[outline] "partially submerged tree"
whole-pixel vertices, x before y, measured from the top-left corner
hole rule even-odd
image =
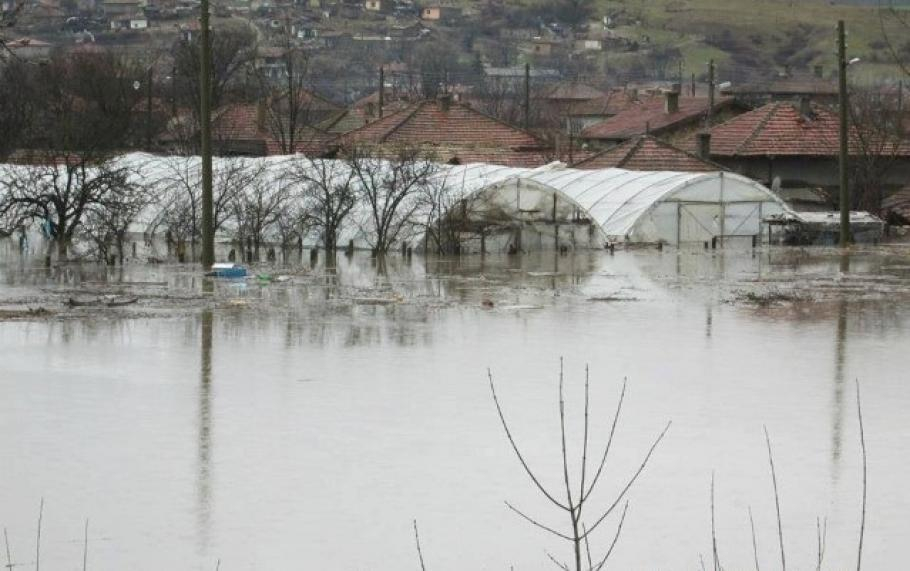
[[[116,257],[122,265],[126,257],[126,244],[131,226],[136,222],[140,215],[151,203],[151,197],[149,189],[135,182],[132,177],[118,186],[115,191],[88,206],[83,224],[79,235],[94,246],[97,259],[106,262],[112,262]]]
[[[562,530],[546,525],[507,502],[507,506],[522,518],[537,527],[572,544],[573,558],[571,563],[565,563],[548,553],[548,557],[564,571],[599,571],[604,567],[618,540],[629,504],[628,500],[623,501],[632,486],[643,472],[654,451],[669,429],[670,421],[655,439],[638,467],[606,508],[591,513],[590,498],[600,480],[606,466],[621,411],[626,389],[624,381],[605,447],[592,477],[589,472],[588,446],[589,442],[589,373],[586,367],[584,394],[584,431],[581,446],[580,473],[574,482],[570,475],[570,462],[568,457],[563,370],[560,361],[559,386],[559,410],[562,459],[562,478],[565,488],[561,491],[549,490],[542,483],[521,452],[504,415],[494,384],[492,373],[488,371],[488,376],[493,400],[502,425],[511,446],[526,473],[543,496],[568,518],[567,526]],[[590,536],[622,503],[623,507],[612,542],[604,555],[595,559],[590,551]]]
[[[55,53],[46,64],[18,70],[16,78],[27,84],[7,88],[17,90],[25,123],[16,145],[23,150],[22,160],[32,164],[27,168],[8,168],[3,183],[5,189],[0,194],[0,215],[17,220],[39,222],[56,247],[59,258],[65,259],[74,238],[89,212],[105,210],[116,194],[130,187],[129,168],[110,159],[129,142],[136,125],[133,112],[138,96],[132,85],[137,72],[130,64],[108,51]],[[32,102],[22,101],[32,97]]]
[[[234,196],[232,205],[236,227],[235,236],[242,250],[246,252],[248,261],[259,261],[261,247],[265,241],[268,233],[277,223],[283,210],[288,207],[292,195],[290,186],[283,181],[271,179],[268,175],[267,165],[264,160],[256,160],[248,163],[243,174],[243,184]]]
[[[310,159],[299,156],[292,159],[287,174],[289,181],[298,186],[300,195],[303,200],[304,207],[314,228],[318,229],[322,237],[323,247],[330,252],[335,252],[341,227],[347,220],[356,203],[355,184],[355,173],[341,161],[322,159]]]
[[[419,195],[439,168],[433,160],[433,156],[416,147],[404,146],[386,150],[380,154],[380,150],[354,146],[347,151],[346,160],[356,179],[357,196],[368,212],[359,223],[374,252],[381,255],[387,253],[415,222],[414,216],[420,206]]]
[[[66,260],[74,238],[88,216],[99,216],[110,219],[116,215],[109,209],[114,202],[130,202],[132,194],[129,169],[112,162],[104,162],[88,166],[84,162],[63,157],[60,165],[52,161],[43,164],[24,167],[6,165],[0,172],[0,226],[17,227],[25,224],[38,223],[49,243],[56,245],[58,259]]]
[[[161,229],[165,231],[168,247],[176,249],[178,259],[187,258],[186,246],[190,245],[190,258],[195,257],[196,245],[201,238],[201,164],[197,158],[172,157],[163,159],[164,173],[159,182],[166,198],[153,226],[153,233]],[[216,234],[234,213],[233,208],[236,195],[245,189],[257,175],[256,169],[251,169],[243,158],[224,158],[215,162],[213,172],[213,227]]]

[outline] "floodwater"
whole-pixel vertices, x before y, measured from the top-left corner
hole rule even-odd
[[[43,307],[48,313],[0,320],[0,524],[7,529],[14,564],[34,565],[39,504],[44,498],[40,554],[42,569],[81,569],[88,518],[88,569],[223,569],[419,569],[412,520],[417,520],[427,569],[548,569],[547,553],[568,561],[570,546],[508,510],[504,499],[544,524],[565,532],[569,519],[538,492],[511,451],[493,405],[486,371],[490,368],[515,439],[542,483],[563,499],[557,384],[560,358],[564,358],[569,455],[581,457],[584,367],[591,367],[591,458],[600,454],[624,378],[629,386],[608,465],[586,510],[591,522],[616,496],[668,420],[673,424],[628,495],[629,509],[608,569],[701,569],[700,556],[711,566],[711,474],[720,562],[728,569],[752,568],[751,507],[761,566],[773,569],[780,560],[773,492],[763,425],[771,436],[788,566],[795,569],[816,568],[818,517],[827,522],[826,568],[855,566],[862,497],[862,467],[855,384],[859,380],[869,463],[864,565],[867,569],[902,569],[908,557],[910,456],[910,398],[906,362],[910,338],[910,249],[876,247],[843,257],[833,250],[647,251],[450,259],[392,258],[379,274],[368,257],[341,258],[335,273],[316,267],[268,270],[283,281],[209,284],[187,266],[129,266],[123,271],[86,267],[45,272],[10,258],[0,264],[0,307]],[[61,299],[93,289],[140,292],[132,307],[64,309]],[[592,535],[593,557],[608,549],[621,509],[617,508]],[[577,487],[578,461],[569,466]]]

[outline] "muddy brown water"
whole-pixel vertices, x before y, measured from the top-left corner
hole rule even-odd
[[[826,567],[854,567],[861,498],[861,463],[854,380],[861,382],[869,463],[865,568],[902,569],[908,557],[910,456],[910,393],[905,362],[910,340],[910,250],[878,248],[856,251],[846,260],[834,250],[655,251],[451,259],[392,258],[380,276],[368,257],[340,258],[337,268],[262,268],[283,280],[208,283],[190,266],[129,266],[122,271],[87,265],[45,271],[11,257],[0,262],[0,523],[7,528],[14,564],[34,565],[38,504],[44,499],[40,560],[45,569],[81,569],[85,518],[89,518],[89,569],[214,569],[219,558],[223,569],[417,569],[412,520],[417,519],[428,569],[547,569],[547,552],[569,560],[569,545],[524,522],[502,503],[506,499],[547,525],[565,529],[566,517],[538,494],[510,450],[491,400],[485,371],[490,368],[517,441],[542,482],[563,497],[556,398],[559,357],[565,360],[571,454],[579,455],[584,365],[591,367],[591,451],[604,443],[623,378],[629,386],[616,440],[588,516],[610,504],[667,420],[674,424],[630,494],[628,515],[610,565],[614,569],[698,569],[700,553],[711,567],[710,480],[714,472],[718,550],[726,569],[753,568],[748,509],[754,514],[760,563],[769,569],[779,564],[774,501],[762,426],[771,434],[779,485],[787,563],[796,570],[816,567],[816,518],[827,518]],[[68,307],[67,298],[104,299],[135,294],[139,302],[123,307]],[[609,547],[618,511],[593,536],[594,556]]]

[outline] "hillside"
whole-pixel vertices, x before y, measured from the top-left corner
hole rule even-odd
[[[683,76],[702,75],[710,58],[716,60],[720,74],[739,75],[785,68],[808,69],[821,64],[826,75],[834,71],[835,36],[836,22],[843,18],[848,29],[848,52],[853,57],[861,57],[864,63],[852,71],[856,79],[868,80],[896,75],[897,71],[883,35],[883,29],[900,48],[910,51],[910,41],[906,30],[887,18],[881,18],[877,0],[859,0],[834,4],[824,0],[590,0],[563,0],[562,5],[590,5],[591,30],[607,27],[610,35],[635,41],[646,50],[666,52],[666,64],[676,71],[680,58],[683,63]],[[556,3],[543,0],[508,0],[502,3],[508,7],[550,11],[556,18],[561,15],[551,7]],[[609,54],[604,62],[608,67],[633,70],[639,58],[625,54]],[[894,4],[910,9],[910,0],[894,0]]]

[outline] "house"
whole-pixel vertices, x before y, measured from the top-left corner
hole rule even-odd
[[[712,159],[735,171],[770,186],[785,188],[821,188],[831,196],[836,196],[839,185],[838,165],[839,153],[839,117],[832,109],[804,100],[799,103],[780,102],[770,103],[715,126],[710,131],[710,155]],[[893,162],[884,174],[882,192],[901,187],[910,179],[910,140],[883,142],[884,152]],[[852,126],[848,148],[852,158],[864,155],[860,127]]]
[[[488,87],[492,90],[505,89],[517,89],[523,86],[526,79],[526,73],[535,85],[552,83],[560,80],[561,74],[559,70],[552,68],[547,68],[533,67],[528,70],[523,66],[505,67],[494,67],[485,65],[484,70],[485,80]]]
[[[110,28],[113,30],[144,30],[148,28],[148,20],[146,17],[138,15],[134,15],[132,16],[124,16],[112,17],[110,20]]]
[[[101,0],[101,8],[104,14],[110,18],[121,17],[130,17],[141,11],[147,4],[146,0]]]
[[[261,104],[233,104],[222,107],[213,114],[212,127],[213,146],[217,154],[227,156],[255,156],[278,155],[283,153],[284,147],[274,128],[270,128],[269,115],[265,105]],[[301,126],[295,138],[295,151],[310,156],[323,156],[334,136],[307,126]]]
[[[734,82],[720,90],[721,95],[735,97],[754,106],[776,101],[797,101],[802,98],[808,98],[813,101],[825,104],[836,104],[838,96],[838,87],[836,81],[824,78],[821,68],[817,66],[814,74],[800,74],[794,75],[790,73],[763,81],[756,81],[739,84]]]
[[[423,100],[348,133],[339,140],[341,146],[365,145],[382,148],[393,148],[400,145],[415,146],[436,155],[437,160],[455,164],[482,162],[512,166],[539,166],[547,163],[553,157],[549,146],[530,133],[488,116],[466,105],[452,101],[451,95],[447,94],[432,100]]]
[[[635,137],[574,164],[573,168],[586,169],[619,168],[628,170],[647,171],[710,172],[727,170],[725,167],[708,159],[675,146],[650,135]]]
[[[560,42],[553,40],[541,38],[535,38],[530,42],[522,45],[523,50],[535,56],[546,57],[552,56],[557,50],[560,45]]]
[[[566,81],[543,86],[532,96],[532,110],[536,111],[545,122],[555,126],[561,125],[568,116],[574,106],[589,101],[601,98],[605,95],[603,91],[589,85],[575,81]]]
[[[430,5],[422,8],[420,15],[421,19],[426,21],[437,22],[445,24],[450,23],[461,17],[462,11],[461,7],[440,5]]]
[[[45,59],[49,57],[54,45],[34,38],[23,37],[7,42],[4,47],[11,53],[23,60],[28,60]]]
[[[602,122],[586,128],[580,134],[581,139],[598,144],[615,144],[643,134],[650,134],[661,137],[672,142],[687,140],[699,129],[704,126],[709,110],[713,121],[721,121],[746,110],[732,98],[718,98],[711,107],[709,97],[683,97],[677,89],[671,89],[629,108]]]
[[[380,13],[391,12],[394,7],[394,2],[391,0],[364,0],[364,8],[366,11]]]
[[[573,102],[568,108],[565,114],[568,133],[580,133],[588,127],[602,122],[628,109],[641,103],[636,91],[613,90],[596,98]]]
[[[540,30],[536,27],[511,27],[507,26],[499,29],[499,36],[501,40],[506,40],[529,41],[540,35]]]

